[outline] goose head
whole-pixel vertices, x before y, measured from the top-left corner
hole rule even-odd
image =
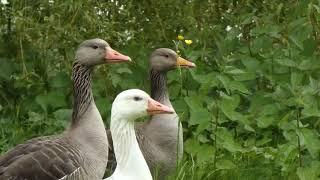
[[[185,68],[191,68],[196,66],[195,64],[181,57],[174,51],[170,49],[166,48],[158,48],[160,49],[156,49],[152,54],[150,59],[150,63],[151,69],[158,70],[156,71],[166,72],[170,70],[175,69],[178,67]]]
[[[145,92],[141,90],[137,89],[131,89],[122,92],[118,94],[114,101],[112,105],[112,114],[119,114],[126,119],[129,119],[134,120],[148,115],[161,114],[170,114],[174,113],[174,109],[170,107],[164,105],[158,102],[153,99]]]
[[[78,48],[76,52],[76,60],[82,64],[88,66],[94,66],[99,64],[110,63],[115,63],[127,61],[131,61],[130,57],[122,54],[112,49],[108,43],[104,40],[96,38],[97,39],[93,39],[87,40],[81,43]]]

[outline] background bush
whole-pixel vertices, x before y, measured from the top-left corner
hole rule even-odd
[[[320,109],[320,61],[319,57],[320,41],[320,11],[319,0],[262,0],[190,0],[186,1],[164,0],[159,1],[145,0],[80,1],[47,0],[9,0],[0,4],[0,152],[4,152],[15,145],[36,136],[60,133],[69,123],[72,103],[70,74],[75,50],[79,43],[86,39],[98,37],[105,39],[116,49],[131,56],[135,63],[129,65],[123,64],[102,66],[96,70],[94,77],[94,97],[101,113],[108,125],[111,103],[116,94],[125,89],[134,88],[149,89],[148,80],[148,57],[153,50],[159,47],[179,48],[180,53],[197,64],[197,69],[169,72],[169,79],[171,99],[183,123],[185,146],[184,160],[172,179],[296,179],[311,180],[320,178]],[[177,34],[194,41],[190,46],[177,39]]]

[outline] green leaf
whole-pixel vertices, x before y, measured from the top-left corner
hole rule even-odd
[[[56,120],[62,120],[68,122],[66,121],[70,121],[72,112],[72,109],[60,109],[54,112],[53,113]]]
[[[0,69],[0,79],[9,80],[15,70],[15,64],[11,62],[12,60],[1,58],[0,59],[1,64]]]
[[[291,73],[291,85],[294,87],[300,86],[302,84],[303,76],[304,78],[303,74],[295,72]]]
[[[224,95],[222,101],[220,102],[220,106],[222,110],[226,112],[226,115],[229,111],[230,112],[236,109],[238,106],[240,102],[240,97],[238,95],[230,96]]]
[[[229,78],[226,76],[222,75],[218,75],[217,77],[222,84],[224,88],[227,88],[225,89],[229,90],[229,86],[230,78]]]
[[[289,38],[300,50],[303,50],[303,42],[300,41],[296,36],[290,35]]]
[[[95,98],[95,101],[98,109],[102,117],[107,117],[109,111],[110,112],[111,110],[111,106],[112,106],[111,102],[108,99],[101,97],[99,98]]]
[[[240,69],[233,67],[229,66],[224,67],[226,68],[225,71],[227,74],[237,75],[238,74],[242,74],[246,73],[246,72]]]
[[[258,127],[262,128],[266,128],[273,124],[273,123],[275,120],[273,116],[264,116],[257,118],[257,123]]]
[[[297,66],[296,62],[290,59],[286,58],[282,58],[280,59],[276,59],[276,62],[281,65],[289,67],[296,67]]]
[[[312,130],[305,128],[303,128],[299,134],[299,136],[303,141],[309,152],[313,158],[317,159],[319,158],[320,150],[320,139],[319,135],[318,135]]]
[[[245,87],[245,85],[240,82],[236,81],[231,81],[229,85],[229,86],[232,91],[236,91],[235,90],[242,92],[240,93],[249,94],[250,94],[249,90]]]
[[[225,170],[228,169],[235,169],[236,167],[236,166],[232,161],[225,159],[221,159],[217,161],[216,166],[217,164],[217,169]]]
[[[62,107],[66,106],[65,97],[64,95],[58,92],[50,92],[47,94],[41,94],[36,97],[36,102],[41,106],[44,111],[47,111],[49,107],[55,108]]]
[[[214,156],[214,147],[211,146],[207,144],[202,144],[204,145],[201,145],[198,151],[197,155],[197,159],[199,163],[212,162],[212,160]]]
[[[303,52],[302,52],[305,56],[309,56],[313,55],[313,54],[317,47],[317,43],[316,42],[313,38],[310,38],[306,40],[303,43]]]
[[[132,72],[129,68],[125,67],[119,67],[121,68],[117,68],[116,71],[117,73],[121,74],[125,73],[132,74]]]
[[[71,86],[71,80],[67,73],[63,72],[60,72],[55,75],[55,76],[51,78],[50,83],[51,87],[58,88],[63,88]]]
[[[320,161],[312,161],[311,166],[305,167],[298,167],[297,172],[297,174],[300,180],[319,180],[320,173],[319,168],[320,170]]]
[[[258,70],[260,66],[260,62],[256,59],[251,57],[244,56],[246,57],[243,57],[241,61],[245,67],[249,70],[254,72]]]
[[[269,115],[275,115],[279,114],[279,108],[277,104],[278,103],[272,103],[274,104],[269,104],[262,106],[262,112],[261,110],[260,115],[266,116]]]
[[[187,153],[195,155],[199,152],[200,146],[199,140],[198,142],[196,139],[191,138],[187,140],[184,144],[184,147],[186,148],[184,148]]]
[[[203,101],[200,101],[202,100],[198,97],[200,96],[194,96],[192,97],[185,97],[184,99],[187,104],[191,110],[195,111],[199,111],[203,110]]]
[[[224,148],[230,152],[234,153],[237,152],[245,152],[245,149],[239,144],[235,141],[232,134],[225,128],[221,128],[223,127],[219,128],[218,127],[218,131],[214,133],[216,133],[217,137],[219,137],[219,144],[221,144],[223,148]],[[214,136],[212,135],[211,137],[213,138]]]

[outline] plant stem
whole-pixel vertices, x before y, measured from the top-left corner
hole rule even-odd
[[[297,135],[298,149],[299,166],[300,167],[302,167],[302,163],[301,152],[301,145],[300,138],[298,134],[299,132],[300,134],[300,124],[299,126],[300,120],[300,115],[301,111],[299,107],[297,109],[297,117],[296,119],[298,131]]]
[[[214,169],[216,169],[216,165],[217,153],[217,135],[218,123],[219,113],[219,109],[218,106],[216,110],[215,123],[214,142],[214,150],[215,148],[214,157]]]

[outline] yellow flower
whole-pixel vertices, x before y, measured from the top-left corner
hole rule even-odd
[[[184,36],[180,35],[178,35],[177,38],[179,40],[183,40],[184,38]]]
[[[185,43],[188,45],[192,44],[192,40],[185,40]]]

